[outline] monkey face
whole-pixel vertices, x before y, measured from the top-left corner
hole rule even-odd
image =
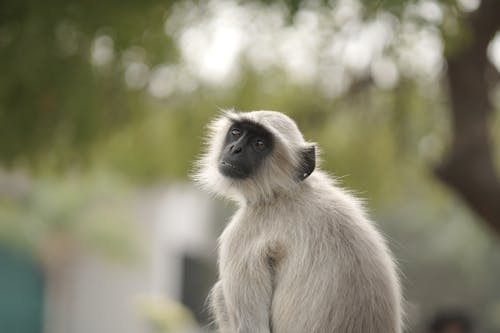
[[[231,111],[224,111],[222,115],[212,121],[208,127],[209,131],[207,150],[196,164],[194,179],[203,187],[214,194],[223,196],[238,202],[260,202],[274,199],[278,193],[293,193],[299,184],[311,175],[315,168],[316,156],[314,144],[305,141],[294,121],[284,114],[273,111],[255,111],[246,113]]]
[[[274,146],[274,142],[272,134],[260,125],[247,121],[237,121],[232,124],[227,133],[225,139],[219,162],[218,168],[221,174],[227,177],[235,179],[245,179],[253,175],[262,163],[262,162],[271,152]]]

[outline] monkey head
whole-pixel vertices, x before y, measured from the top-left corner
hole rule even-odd
[[[197,164],[195,179],[203,186],[213,193],[225,196],[238,201],[265,201],[280,193],[289,193],[302,182],[314,171],[316,164],[316,150],[314,144],[306,142],[294,121],[282,113],[271,111],[255,111],[246,113],[231,111],[225,111],[209,125],[209,136],[207,142],[207,150]]]

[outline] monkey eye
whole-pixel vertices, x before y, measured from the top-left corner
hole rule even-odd
[[[240,129],[236,128],[233,128],[231,131],[231,135],[236,138],[240,137],[242,133]]]
[[[265,141],[261,139],[257,139],[254,143],[254,147],[259,151],[261,151],[265,149],[266,147]]]

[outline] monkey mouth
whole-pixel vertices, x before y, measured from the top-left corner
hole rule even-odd
[[[221,165],[229,167],[234,169],[238,169],[234,164],[224,161],[223,162],[222,160]]]
[[[223,161],[220,162],[219,167],[219,171],[225,176],[232,178],[243,179],[247,177],[248,176],[248,172],[237,165],[223,160]]]

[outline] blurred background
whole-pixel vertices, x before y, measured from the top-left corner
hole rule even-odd
[[[285,112],[296,120],[307,139],[322,147],[322,167],[340,179],[341,183],[363,198],[399,262],[407,305],[407,332],[431,332],[430,321],[438,312],[455,309],[474,321],[476,332],[500,332],[500,114],[500,0],[383,0],[223,1],[116,0],[98,1],[52,0],[5,0],[0,2],[0,333],[89,333],[208,332],[208,314],[202,309],[208,291],[216,278],[216,239],[235,207],[201,193],[189,179],[193,162],[201,151],[206,124],[221,109],[253,110],[268,109]]]

